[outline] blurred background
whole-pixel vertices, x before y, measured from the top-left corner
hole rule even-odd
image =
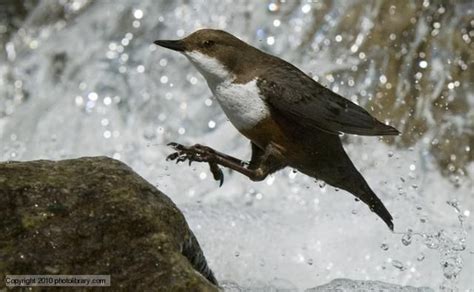
[[[0,160],[60,159],[94,155],[106,155],[123,161],[172,198],[183,211],[218,279],[228,287],[279,289],[306,289],[339,278],[385,281],[401,285],[426,286],[436,290],[474,288],[471,276],[474,272],[473,206],[474,86],[474,3],[470,1],[321,0],[309,1],[187,1],[118,0],[114,1],[66,0],[2,0],[0,4],[0,119]],[[226,181],[221,189],[212,178],[206,165],[176,165],[164,159],[171,151],[165,143],[176,141],[183,144],[202,143],[238,157],[249,159],[250,145],[231,125],[212,97],[205,81],[183,56],[157,47],[152,42],[157,39],[177,39],[203,27],[224,29],[257,47],[291,62],[334,91],[361,105],[378,118],[397,126],[403,135],[393,138],[344,136],[345,149],[394,217],[395,232],[391,233],[369,210],[350,195],[287,168],[257,184],[237,174],[226,171]]]

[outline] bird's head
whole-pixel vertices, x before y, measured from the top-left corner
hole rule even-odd
[[[154,42],[157,45],[183,53],[208,81],[222,81],[231,78],[234,74],[234,70],[238,64],[238,60],[242,61],[242,56],[248,48],[253,48],[234,36],[222,30],[206,29],[201,29],[180,40],[158,40]]]

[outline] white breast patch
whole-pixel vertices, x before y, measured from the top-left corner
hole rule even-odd
[[[256,84],[256,79],[255,79],[245,84],[237,84],[229,82],[224,82],[216,86],[215,89],[211,89],[222,108],[231,122],[237,129],[242,130],[251,128],[270,115],[269,109],[267,105],[260,96],[259,89]]]

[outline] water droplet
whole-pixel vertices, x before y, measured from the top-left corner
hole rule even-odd
[[[76,106],[80,106],[83,105],[84,101],[82,97],[83,96],[76,96],[75,98],[75,102]]]
[[[449,258],[448,258],[442,262],[443,271],[443,275],[448,279],[452,279],[457,277],[457,276],[461,271],[463,267],[462,259],[459,257],[451,257]]]
[[[163,76],[160,78],[160,82],[163,84],[166,84],[168,81],[168,77],[167,76]]]
[[[392,262],[392,266],[393,266],[399,270],[402,271],[406,270],[406,268],[403,264],[403,263],[397,260],[393,260]]]
[[[156,133],[153,128],[149,127],[145,129],[143,133],[143,137],[147,140],[152,140],[156,138]]]
[[[270,3],[268,6],[268,10],[272,12],[275,12],[279,10],[280,6],[276,3]]]
[[[267,44],[271,46],[272,45],[275,43],[275,37],[273,36],[269,36],[267,39]]]
[[[407,233],[405,233],[401,239],[401,241],[403,244],[403,245],[407,246],[411,244],[412,240],[412,234],[410,229]]]
[[[446,202],[447,204],[455,209],[456,213],[461,213],[459,207],[459,202],[455,200],[450,200],[452,201],[448,201]]]
[[[239,257],[240,256],[240,252],[239,251],[235,251],[234,254],[235,257]]]
[[[107,139],[111,138],[112,134],[112,132],[108,130],[107,130],[103,132],[103,136],[106,140]]]
[[[111,97],[107,96],[103,99],[104,106],[105,105],[109,105],[113,102],[112,101]]]
[[[142,65],[138,65],[136,69],[138,73],[143,73],[145,71],[145,67]]]
[[[421,252],[419,256],[418,254],[417,261],[419,261],[420,262],[424,260],[425,259],[425,255],[422,253]]]
[[[167,59],[163,58],[162,59],[161,58],[159,62],[160,66],[162,66],[163,67],[167,65]]]
[[[143,11],[139,9],[136,9],[133,13],[134,17],[137,19],[141,19],[143,16]]]
[[[439,238],[436,237],[431,235],[428,235],[425,240],[425,244],[428,248],[433,249],[438,249],[440,243],[439,242]]]
[[[311,10],[311,5],[307,4],[306,4],[301,8],[302,12],[306,14],[307,13]]]
[[[88,99],[92,101],[96,101],[98,98],[98,94],[95,92],[90,92],[88,95]]]

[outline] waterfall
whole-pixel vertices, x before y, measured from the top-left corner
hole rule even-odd
[[[471,1],[407,1],[398,3],[386,0],[249,1],[50,0],[26,2],[25,7],[10,5],[17,14],[11,23],[0,22],[0,42],[5,48],[0,54],[0,158],[4,160],[59,159],[83,156],[106,155],[123,161],[172,198],[184,212],[217,278],[229,287],[301,290],[323,284],[337,278],[383,281],[403,285],[465,290],[474,286],[470,277],[474,272],[472,226],[473,190],[474,81],[473,71],[474,5]],[[395,124],[403,133],[402,137],[390,138],[344,136],[345,149],[394,217],[395,232],[391,233],[365,206],[346,193],[286,168],[262,182],[252,182],[238,174],[225,171],[225,183],[220,189],[205,165],[194,164],[190,166],[164,161],[172,150],[165,145],[173,140],[182,144],[202,143],[237,157],[249,159],[250,145],[231,125],[214,99],[204,80],[183,56],[153,45],[155,39],[178,39],[202,27],[223,28],[257,47],[291,62],[334,91],[363,106],[378,118]]]

